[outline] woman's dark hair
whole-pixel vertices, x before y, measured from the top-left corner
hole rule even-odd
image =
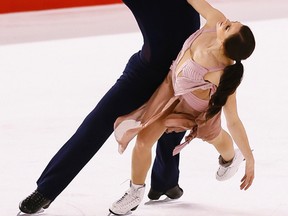
[[[222,108],[225,104],[229,96],[234,93],[237,88],[240,84],[242,80],[244,69],[243,65],[242,65],[241,61],[247,58],[251,55],[255,48],[255,39],[252,32],[248,26],[243,25],[238,33],[232,35],[224,41],[223,45],[224,47],[225,55],[229,58],[236,61],[236,63],[225,67],[222,75],[220,79],[219,85],[216,91],[212,96],[209,102],[209,106],[206,115],[207,120],[211,118],[219,112],[220,112]]]

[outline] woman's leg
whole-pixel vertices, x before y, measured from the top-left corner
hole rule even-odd
[[[227,161],[231,161],[233,158],[235,153],[234,151],[233,142],[231,137],[226,131],[222,129],[220,133],[215,139],[208,141],[208,143],[212,144],[216,149],[224,160]]]
[[[110,212],[117,215],[124,215],[131,211],[135,210],[141,202],[143,198],[145,190],[145,182],[146,176],[151,164],[151,149],[153,145],[159,138],[164,132],[166,128],[164,126],[162,119],[157,119],[157,120],[145,128],[138,134],[135,145],[133,149],[132,156],[132,168],[130,188],[125,193],[122,197],[113,203],[109,209]]]
[[[132,183],[139,185],[144,184],[145,182],[146,176],[149,169],[151,165],[151,151],[152,147],[165,131],[166,129],[163,123],[162,119],[159,119],[140,132],[137,137],[135,147],[134,145],[132,156],[132,173],[131,180],[132,178]]]

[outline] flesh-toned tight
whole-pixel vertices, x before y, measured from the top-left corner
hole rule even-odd
[[[138,134],[135,145],[133,149],[132,156],[132,174],[131,178],[133,183],[136,184],[144,184],[146,177],[148,171],[151,165],[151,151],[152,147],[156,141],[160,138],[163,133],[165,132],[166,128],[163,123],[163,118],[159,118],[158,120],[152,123],[152,124],[145,128]]]
[[[229,161],[233,159],[235,151],[234,153],[234,151],[233,142],[231,137],[226,131],[222,129],[220,133],[215,139],[208,141],[207,142],[213,145],[225,161]]]
[[[133,183],[139,185],[144,184],[149,169],[151,165],[151,151],[152,147],[156,141],[160,138],[163,133],[165,132],[166,128],[163,123],[163,117],[154,122],[150,125],[142,130],[138,135],[136,141],[132,154],[132,174],[131,178]],[[222,129],[220,133],[217,137],[212,140],[207,142],[213,145],[225,161],[230,161],[234,156],[234,151],[233,144],[232,140],[230,136],[226,131]]]

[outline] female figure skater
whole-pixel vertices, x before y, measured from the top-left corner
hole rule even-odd
[[[231,178],[237,171],[242,161],[246,160],[245,174],[241,181],[240,189],[247,190],[252,184],[254,177],[254,159],[244,127],[237,113],[236,96],[236,90],[241,81],[243,74],[243,67],[241,60],[248,58],[252,53],[255,47],[255,40],[250,28],[238,22],[231,22],[220,12],[204,0],[188,0],[191,6],[206,19],[206,24],[186,40],[178,56],[171,66],[170,71],[165,80],[152,96],[149,101],[136,110],[129,114],[118,118],[115,123],[115,137],[119,144],[119,153],[123,152],[133,137],[137,135],[136,143],[133,149],[131,183],[129,190],[117,201],[110,208],[110,212],[117,215],[126,214],[131,210],[135,210],[143,198],[146,176],[151,163],[151,148],[160,136],[165,132],[190,130],[190,134],[186,137],[186,142],[175,148],[174,154],[176,154],[195,137],[200,138],[213,145],[220,154],[219,161],[220,166],[216,174],[216,179],[222,181]],[[223,107],[228,129],[232,137],[222,128],[220,120]],[[232,138],[239,149],[234,150]],[[176,27],[175,31],[182,31]]]

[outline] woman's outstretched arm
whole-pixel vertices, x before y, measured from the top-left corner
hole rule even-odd
[[[226,19],[225,15],[220,11],[209,4],[207,1],[203,0],[187,0],[188,3],[203,17],[206,21],[206,22],[205,26],[209,27],[213,27],[220,21],[225,21]]]
[[[252,152],[244,126],[238,115],[237,111],[236,92],[230,96],[229,97],[225,105],[223,110],[226,118],[227,124],[228,129],[234,141],[241,151],[245,158],[246,162],[245,176],[241,179],[242,183],[240,187],[242,189],[247,190],[251,185],[253,181],[254,177],[254,158]]]

